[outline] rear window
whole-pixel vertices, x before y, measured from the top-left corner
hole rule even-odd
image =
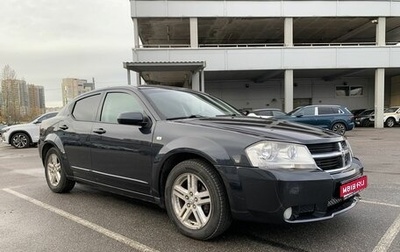
[[[99,94],[91,96],[87,97],[86,97],[77,101],[75,104],[72,114],[76,120],[83,121],[94,121],[96,116],[96,112],[99,105],[100,100],[100,96]]]
[[[318,110],[319,115],[330,114],[335,114],[339,113],[337,109],[336,108],[328,107],[319,107]]]

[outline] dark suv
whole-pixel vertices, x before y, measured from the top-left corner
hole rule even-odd
[[[310,105],[306,106],[299,107],[288,113],[287,116],[281,116],[277,118],[313,125],[323,128],[329,129],[340,135],[344,135],[346,131],[352,130],[355,125],[354,120],[354,116],[346,107],[338,105]]]
[[[191,90],[156,86],[145,86],[137,87],[125,86],[97,90],[83,94],[64,107],[57,116],[43,122],[40,131],[39,154],[43,162],[47,184],[53,192],[61,193],[70,191],[77,182],[89,184],[105,190],[155,203],[164,208],[180,232],[192,238],[207,240],[221,234],[229,227],[232,219],[284,223],[302,223],[329,219],[354,207],[359,199],[358,193],[367,186],[367,178],[363,174],[363,167],[360,161],[354,157],[348,141],[342,136],[310,126],[284,121],[247,117],[231,106],[212,96]]]

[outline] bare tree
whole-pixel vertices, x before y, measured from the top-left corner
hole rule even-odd
[[[2,69],[1,84],[2,101],[1,110],[1,114],[3,121],[5,121],[9,124],[18,122],[19,117],[19,107],[17,95],[18,95],[18,86],[16,77],[16,73],[8,64]]]

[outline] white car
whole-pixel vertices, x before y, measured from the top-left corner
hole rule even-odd
[[[388,127],[393,127],[395,124],[399,124],[400,120],[400,106],[391,106],[393,107],[386,108],[384,111],[384,124]]]
[[[58,112],[49,112],[38,117],[31,122],[26,124],[19,124],[6,127],[2,129],[2,133],[1,135],[3,142],[10,144],[16,148],[20,149],[28,147],[37,143],[39,139],[39,127],[41,122],[54,116],[58,114]]]

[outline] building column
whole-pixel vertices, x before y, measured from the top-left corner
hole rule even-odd
[[[374,100],[375,118],[375,128],[383,128],[384,126],[383,116],[384,112],[384,101],[385,95],[384,91],[385,85],[385,68],[375,69],[375,96]],[[386,17],[379,17],[376,27],[376,42],[377,46],[386,46]]]
[[[198,48],[198,19],[196,18],[190,18],[190,40],[191,48]]]
[[[289,112],[293,110],[293,70],[285,70],[284,85],[284,110],[285,112]]]
[[[289,17],[288,17],[284,19],[284,46],[288,47],[292,47],[293,45],[293,18]]]
[[[133,21],[133,27],[134,43],[133,48],[138,48],[140,47],[139,38],[138,26],[138,22],[137,18],[134,18]]]
[[[192,89],[196,91],[200,91],[201,90],[200,83],[200,73],[198,72],[196,72],[192,74]]]
[[[138,19],[134,17],[133,22],[134,43],[133,47],[135,51],[136,48],[140,48],[140,41],[139,34],[138,29],[139,31],[138,24]],[[135,86],[140,86],[141,84],[141,80],[140,73],[136,72],[134,73],[135,77],[135,81],[133,84]],[[129,74],[128,81],[129,81],[129,85],[132,85],[132,83],[130,73],[127,74]],[[129,72],[129,70],[127,71]]]
[[[384,17],[379,17],[378,20],[376,27],[376,44],[379,46],[385,46],[386,44],[386,18]]]
[[[383,116],[384,110],[384,96],[385,76],[385,69],[380,68],[382,69],[376,69],[375,72],[375,103],[374,107],[375,111],[375,128],[383,128],[384,126]]]
[[[293,108],[293,98],[294,96],[293,91],[294,93],[293,86],[294,81],[293,78],[293,70],[285,70],[284,77],[284,110],[285,112],[289,112],[294,109]],[[287,47],[293,47],[293,19],[294,18],[288,17],[284,19],[284,46]]]

